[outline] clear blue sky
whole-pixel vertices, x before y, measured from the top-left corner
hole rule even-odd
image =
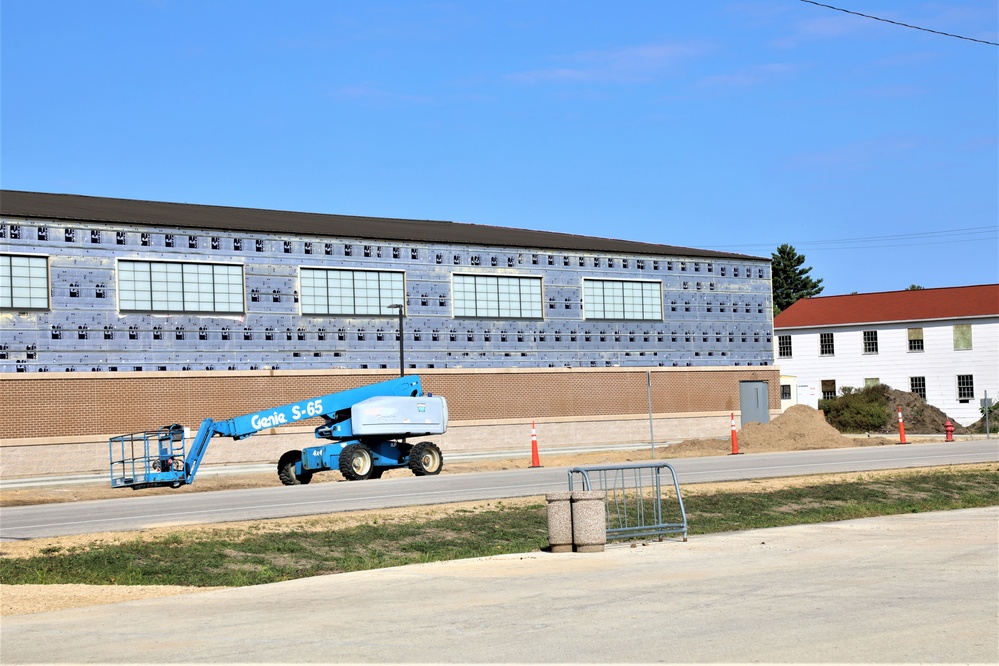
[[[557,231],[769,256],[781,242],[796,245],[831,294],[998,282],[999,269],[999,47],[894,25],[793,0],[596,2],[580,0],[468,1],[370,0],[1,0],[0,186],[11,189],[332,213],[444,220]],[[828,5],[986,42],[999,42],[997,0],[830,0]]]

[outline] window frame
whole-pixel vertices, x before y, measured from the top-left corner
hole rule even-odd
[[[9,311],[43,311],[51,309],[51,275],[49,255],[41,255],[0,252],[0,259],[6,259],[6,270],[0,264],[0,310]],[[28,271],[26,275],[15,276],[15,259],[26,260],[22,268]],[[22,295],[15,298],[15,290],[28,292],[28,296]],[[41,302],[40,292],[44,291],[44,306]],[[32,284],[37,280],[43,280],[43,285]],[[27,280],[27,284],[15,284],[15,282]],[[35,262],[42,262],[44,266],[36,266]],[[9,305],[5,302],[9,298]],[[9,295],[4,292],[9,290]]]
[[[925,349],[925,340],[922,326],[917,328],[907,328],[907,352],[912,353],[922,353]]]
[[[793,358],[793,348],[791,336],[790,334],[778,334],[778,358]]]
[[[972,324],[953,324],[953,351],[969,351],[973,350],[973,339]],[[959,346],[959,341],[965,337],[958,332],[962,332],[966,331],[967,335],[966,336],[967,346]]]
[[[333,268],[318,266],[298,266],[299,295],[299,311],[302,316],[359,317],[375,317],[398,316],[398,310],[387,306],[401,304],[405,312],[406,296],[406,275],[404,270],[391,270],[356,268]],[[318,303],[319,291],[309,294],[318,282],[309,285],[306,279],[306,272],[323,275],[323,286],[326,306],[325,311],[306,309],[311,304]],[[349,295],[352,307],[336,309],[331,297],[335,295],[345,298]],[[335,274],[340,278],[347,274],[351,275],[349,289],[341,278],[339,284],[331,285],[329,278]],[[385,285],[382,285],[382,276],[393,278]],[[397,292],[392,288],[397,277],[399,286]],[[358,276],[364,278],[359,290],[357,280]],[[359,293],[362,301],[359,308],[358,297]]]
[[[835,378],[830,380],[820,380],[820,392],[823,400],[831,400],[836,398],[837,392],[836,382]],[[826,389],[827,386],[831,386],[831,391]]]
[[[493,319],[514,320],[523,319],[544,320],[544,283],[543,276],[538,274],[518,275],[508,275],[492,273],[453,272],[451,276],[451,316],[456,319]],[[469,307],[469,295],[471,295],[471,307]],[[515,292],[517,299],[513,299]]]
[[[909,392],[916,394],[925,401],[926,399],[926,381],[925,376],[911,376],[909,379]]]
[[[819,332],[819,357],[830,357],[835,356],[835,347],[834,332]]]
[[[612,321],[660,321],[665,321],[663,287],[663,281],[657,280],[606,278],[587,278],[581,280],[582,304],[582,319],[587,320]],[[588,289],[588,283],[593,285],[600,284],[601,316],[595,312],[592,316],[587,312],[591,309],[590,301],[596,298],[596,294]],[[658,301],[658,312],[654,317],[646,314],[646,297],[653,293]],[[631,314],[635,314],[634,308],[636,293],[627,294],[626,286],[642,285],[637,294],[637,302],[641,309],[640,316],[629,316],[629,305],[632,306]],[[619,286],[620,290],[619,294],[609,294],[615,300],[608,314],[607,287],[613,288]],[[646,290],[645,285],[654,286],[655,290]],[[616,296],[620,296],[620,303],[616,302]],[[650,307],[655,308],[656,303],[651,303]]]
[[[863,330],[862,334],[863,354],[868,355],[874,355],[878,354],[878,330]]]
[[[245,276],[244,264],[228,262],[206,262],[124,259],[118,258],[115,265],[116,303],[119,312],[130,313],[209,315],[246,314]],[[141,272],[132,270],[130,282],[136,283],[131,289],[125,286],[125,265],[146,265],[145,280],[137,276]],[[238,292],[239,298],[238,309],[216,305],[220,295],[229,294],[226,303],[234,304],[234,297]],[[205,285],[205,268],[210,268],[211,292],[199,289],[195,285]],[[222,286],[235,284],[232,269],[238,269],[238,291],[232,288],[219,290]],[[148,307],[138,307],[139,296],[148,292]],[[197,307],[203,302],[210,292],[213,307]],[[149,289],[141,288],[140,282],[145,282]],[[168,303],[167,307],[158,307],[164,300]],[[227,269],[221,275],[214,269]],[[154,280],[154,267],[159,268],[155,272],[158,280]],[[133,294],[130,299],[123,298],[127,294]],[[122,302],[131,302],[127,308]]]
[[[956,375],[956,380],[957,398],[959,402],[969,402],[974,399],[974,374],[966,374],[964,375]]]

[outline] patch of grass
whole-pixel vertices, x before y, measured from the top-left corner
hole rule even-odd
[[[426,562],[535,551],[547,546],[546,508],[539,504],[518,507],[499,505],[479,512],[457,511],[443,518],[382,521],[324,532],[294,528],[276,532],[223,530],[210,536],[176,533],[155,541],[141,541],[67,549],[50,548],[33,558],[0,557],[0,584],[45,584],[68,583],[137,585],[244,586],[318,575]],[[761,492],[690,493],[684,500],[691,535],[898,514],[999,505],[999,469],[981,471],[937,471]]]

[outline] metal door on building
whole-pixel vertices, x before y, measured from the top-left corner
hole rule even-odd
[[[769,423],[769,405],[768,382],[764,381],[740,381],[740,408],[741,420],[740,427],[744,427],[749,422]]]

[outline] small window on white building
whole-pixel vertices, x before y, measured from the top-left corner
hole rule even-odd
[[[791,335],[778,335],[778,354],[779,358],[792,358],[792,348]]]
[[[972,332],[970,324],[959,324],[953,326],[953,330],[954,350],[972,350]]]
[[[781,392],[781,401],[791,400],[791,384],[781,384],[780,388]]]
[[[864,383],[865,381],[865,387],[871,387],[876,386],[881,383],[879,378],[865,378]]]
[[[926,386],[925,377],[920,376],[918,377],[910,377],[910,392],[915,394],[924,400],[926,400]]]
[[[973,375],[957,375],[957,389],[959,402],[964,403],[970,402],[974,397],[974,384]]]
[[[908,340],[908,352],[920,352],[924,351],[924,345],[923,328],[907,328]]]
[[[831,356],[835,354],[834,345],[834,333],[820,333],[820,356]]]
[[[863,354],[878,354],[878,331],[863,331]]]
[[[821,380],[821,387],[822,399],[827,400],[831,400],[836,398],[836,380]]]

